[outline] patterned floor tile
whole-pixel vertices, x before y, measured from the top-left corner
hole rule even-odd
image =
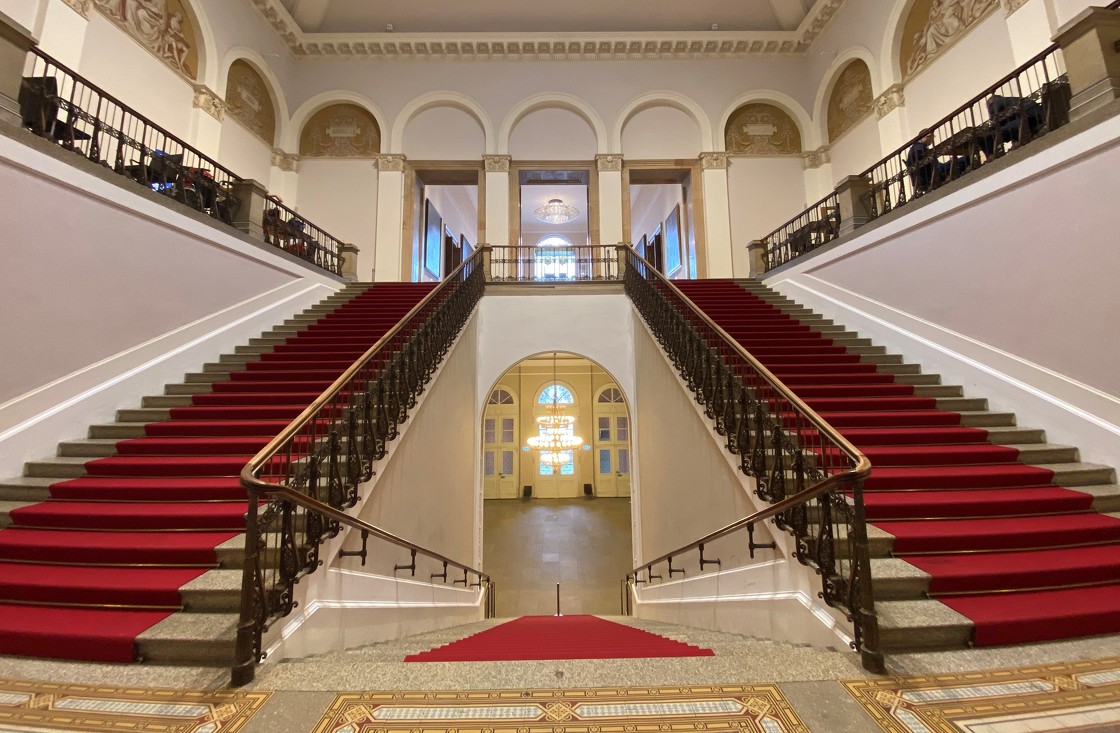
[[[979,672],[844,682],[845,687],[887,733],[1008,733],[1081,730],[1120,730],[1120,657],[1088,661]]]
[[[192,691],[127,687],[105,687],[0,679],[0,731],[64,730],[69,731],[158,731],[162,733],[232,733],[241,729],[266,701],[271,693],[245,693],[229,691]]]
[[[652,733],[656,731],[721,731],[769,733],[809,733],[777,687],[770,685],[635,689],[611,688],[556,690],[456,692],[380,692],[340,694],[325,713],[314,733],[389,733],[394,731],[456,733]]]

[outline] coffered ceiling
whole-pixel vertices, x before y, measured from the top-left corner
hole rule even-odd
[[[297,56],[320,57],[475,60],[653,59],[720,58],[804,52],[845,0],[572,0],[545,2],[541,0],[314,0],[248,0],[264,16]]]

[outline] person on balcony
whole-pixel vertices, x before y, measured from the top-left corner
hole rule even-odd
[[[988,133],[977,138],[980,148],[989,159],[1006,144],[1016,147],[1029,141],[1045,126],[1046,116],[1042,105],[1034,99],[994,95],[985,101],[990,120]]]
[[[922,131],[907,153],[906,164],[912,184],[916,193],[925,193],[940,184],[955,177],[969,168],[970,162],[966,156],[959,156],[948,162],[939,161],[934,145],[934,133],[927,129]]]

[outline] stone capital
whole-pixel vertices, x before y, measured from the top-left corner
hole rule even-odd
[[[375,156],[375,166],[380,171],[390,171],[403,172],[405,168],[406,155],[401,154],[383,154]]]
[[[724,152],[702,152],[699,156],[700,165],[703,170],[725,170],[729,168],[731,154]]]
[[[623,170],[623,156],[620,154],[597,154],[595,158],[598,172],[604,172],[614,171],[619,172]]]
[[[197,83],[194,87],[195,92],[194,96],[193,107],[197,109],[201,109],[219,122],[223,120],[225,115],[226,107],[224,100],[207,86]]]
[[[286,172],[297,172],[299,159],[298,155],[289,153],[279,148],[272,148],[272,166]]]
[[[900,84],[894,84],[886,89],[874,101],[874,105],[878,119],[882,119],[892,111],[905,105],[905,100],[903,86]]]
[[[508,172],[510,168],[512,157],[509,155],[483,155],[484,170],[487,172]]]
[[[93,0],[63,0],[64,3],[84,18],[88,19],[93,9]]]
[[[814,169],[819,168],[831,162],[830,151],[830,146],[825,145],[815,150],[806,152],[802,154],[805,169]]]

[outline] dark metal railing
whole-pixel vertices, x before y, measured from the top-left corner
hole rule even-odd
[[[33,46],[30,52],[30,68],[22,81],[19,96],[22,124],[31,131],[145,186],[229,224],[238,203],[233,197],[233,185],[241,180],[230,171]]]
[[[871,186],[864,198],[865,207],[872,220],[973,171],[1011,150],[1026,144],[1069,122],[1071,94],[1059,45],[1053,45],[924,131],[862,174]]]
[[[388,447],[478,302],[485,288],[481,252],[469,258],[361,356],[336,381],[245,466],[240,478],[248,493],[243,584],[233,684],[240,685],[251,680],[262,653],[261,634],[295,607],[294,584],[322,564],[318,546],[339,533],[343,524],[404,550],[381,560],[388,571],[410,570],[415,576],[417,556],[442,569],[442,582],[448,583],[447,566],[462,572],[462,578],[449,580],[478,588],[488,595],[486,610],[493,611],[492,589],[488,575],[377,528],[344,512],[358,503],[358,485],[372,477],[374,462],[385,457]]]
[[[871,587],[870,566],[862,486],[871,469],[869,460],[810,408],[668,280],[634,252],[628,253],[624,287],[641,315],[726,443],[727,450],[738,456],[741,470],[757,480],[756,495],[773,506],[734,522],[691,543],[642,564],[625,578],[624,599],[629,599],[629,588],[682,574],[686,562],[697,559],[701,573],[709,565],[722,567],[720,558],[705,555],[715,541],[738,533],[737,547],[747,546],[753,559],[755,526],[768,519],[792,535],[797,545],[796,558],[822,575],[821,599],[845,613],[854,626],[853,647],[861,653],[865,667],[881,672],[883,664]]]
[[[21,124],[32,132],[142,185],[232,226],[247,193],[237,189],[243,179],[40,50],[32,46],[19,94]],[[274,210],[279,218],[265,221],[265,240],[335,274],[341,273],[340,241],[272,198],[266,210]],[[303,227],[291,227],[289,222],[301,222]]]
[[[764,256],[766,270],[772,269],[833,240],[839,236],[840,216],[838,197],[835,191],[762,239],[765,245]]]
[[[499,282],[526,282],[553,283],[620,280],[617,246],[608,245],[544,246],[492,245],[491,250],[491,280]]]
[[[263,228],[265,241],[324,269],[337,274],[341,273],[342,261],[341,248],[342,242],[302,217],[295,211],[274,198],[268,198],[263,219]]]

